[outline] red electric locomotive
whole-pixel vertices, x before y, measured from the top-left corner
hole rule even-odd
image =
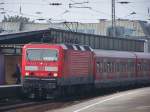
[[[40,95],[44,96],[50,94],[55,94],[59,93],[58,90],[61,90],[61,92],[66,89],[76,87],[80,88],[82,86],[92,85],[94,81],[94,77],[93,75],[94,69],[93,65],[94,61],[94,56],[91,48],[87,46],[73,45],[68,45],[60,44],[62,45],[52,44],[28,44],[23,47],[22,63],[23,89],[25,93],[32,93],[32,96],[37,94]]]
[[[89,90],[92,88],[113,87],[122,86],[128,86],[136,84],[150,83],[150,54],[148,53],[123,52],[119,51],[94,50],[92,50],[89,46],[57,44],[49,44],[43,43],[41,44],[27,44],[23,47],[22,62],[22,74],[23,92],[30,94],[33,98],[33,96],[37,95],[41,97],[43,96],[45,97],[49,95],[51,96],[58,95],[59,93],[63,94],[67,91],[71,92],[85,90]]]

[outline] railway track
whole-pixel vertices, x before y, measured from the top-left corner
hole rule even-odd
[[[78,103],[86,99],[87,98],[82,98],[83,96],[82,97],[78,96],[79,97],[72,96],[70,97],[65,97],[61,99],[57,100],[56,99],[46,100],[23,100],[25,101],[21,100],[17,100],[13,99],[14,101],[14,102],[11,100],[10,100],[6,102],[0,102],[0,112],[24,112],[29,111],[27,112],[32,112],[36,110],[36,112],[43,112],[48,110],[52,110],[57,108],[61,108],[74,104]]]
[[[9,101],[8,103],[4,103],[0,104],[0,112],[27,112],[25,111],[30,112],[32,112],[36,110],[36,112],[43,112],[49,110],[51,110],[59,108],[63,108],[67,106],[79,103],[85,100],[93,98],[95,96],[90,96],[84,95],[86,96],[77,96],[65,97],[60,100],[50,100],[36,101],[32,100],[34,101],[30,100],[32,101],[19,101],[11,102]]]
[[[6,105],[2,107],[0,107],[0,112],[32,112],[34,111],[39,112],[43,112],[49,110],[51,110],[59,108],[63,108],[70,105],[77,103],[79,102],[73,101],[44,101],[34,102],[30,101],[32,102],[28,102],[16,104],[10,105]]]
[[[11,103],[10,105],[10,103],[6,104],[1,104],[0,108],[0,112],[2,112],[5,111],[3,112],[8,111],[15,110],[28,107],[31,107],[44,104],[50,103],[52,101],[21,101],[23,102],[19,101],[18,102],[14,102],[14,104]]]
[[[67,106],[73,105],[79,103],[80,103],[86,100],[93,99],[95,97],[100,96],[104,96],[110,94],[112,94],[123,90],[118,90],[120,91],[113,89],[115,90],[103,90],[103,92],[101,92],[101,91],[96,94],[87,95],[87,94],[79,96],[65,97],[64,98],[60,100],[61,99],[57,100],[51,100],[53,99],[49,100],[14,100],[14,103],[12,99],[10,102],[10,100],[6,102],[2,101],[0,103],[0,112],[32,112],[34,111],[39,112],[43,112],[49,110],[57,109],[59,108],[63,108]]]

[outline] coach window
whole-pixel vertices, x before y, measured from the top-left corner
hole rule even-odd
[[[121,65],[122,66],[120,62],[118,68],[119,68],[119,72],[121,72],[121,67],[122,69]]]
[[[114,72],[117,72],[117,63],[114,63]]]
[[[123,72],[123,63],[121,61],[120,66],[120,72]]]
[[[141,63],[141,71],[144,71],[144,67],[145,63],[143,63],[145,62]]]
[[[112,62],[110,62],[110,72],[112,72]]]
[[[121,63],[119,61],[118,66],[118,71],[121,72]]]
[[[124,62],[123,64],[123,72],[127,71],[126,70],[126,66]]]
[[[114,69],[113,67],[115,73],[116,71],[116,63],[113,63]]]
[[[112,62],[110,62],[109,67],[109,72],[112,72]]]
[[[126,67],[124,62],[123,64],[123,72],[127,71],[126,70]]]
[[[129,63],[127,63],[127,71],[130,72],[129,69]]]
[[[104,72],[104,62],[102,62],[102,70],[100,71]]]
[[[127,72],[127,67],[125,62],[124,65],[124,72]]]
[[[116,63],[114,63],[114,72],[118,72],[116,70]]]
[[[124,68],[124,72],[128,71],[127,70],[126,63],[123,64]]]
[[[136,64],[134,62],[133,64],[133,69],[134,73],[136,69]]]
[[[120,72],[120,63],[117,63],[117,71]]]
[[[98,62],[96,63],[97,67],[97,72],[99,72],[100,67],[100,63]]]
[[[100,66],[99,72],[102,73],[103,72],[102,68],[103,70],[103,63],[101,61]]]
[[[122,72],[123,71],[122,62],[120,64],[120,72]]]
[[[111,72],[115,71],[112,69],[114,69],[113,62],[111,62]]]
[[[130,72],[133,72],[133,67],[134,69],[133,65],[132,61],[131,63],[130,61]]]
[[[117,62],[116,65],[116,72],[119,72],[119,66]]]
[[[138,71],[141,71],[140,66],[141,66],[138,62],[137,67]]]
[[[144,64],[145,66],[144,65],[145,71],[148,71],[148,63]]]
[[[143,63],[142,66],[143,71],[146,71],[146,63]]]
[[[146,71],[150,70],[149,69],[149,63],[146,63],[145,67],[146,65]]]
[[[124,64],[125,68],[125,72],[127,72],[127,63]]]
[[[133,67],[132,65],[133,68],[132,68],[135,73],[136,67],[135,63],[132,63]]]
[[[134,72],[134,65],[132,61],[130,64],[130,71],[133,72]]]
[[[122,71],[123,73],[125,69],[124,64],[123,62],[122,64]]]
[[[127,67],[128,72],[131,72],[130,67],[130,62],[128,62]]]
[[[128,68],[129,70],[128,65],[128,61],[126,64],[126,69],[128,73],[129,71]]]
[[[146,71],[150,70],[147,68],[149,68],[148,63],[145,63],[145,71]]]
[[[150,65],[149,67],[149,63],[147,63],[146,66],[147,71],[149,71]]]
[[[144,62],[142,66],[143,71],[146,71],[146,63]]]
[[[107,62],[107,71],[105,72],[110,72],[110,62]]]
[[[110,62],[110,72],[112,72],[112,62]]]
[[[120,63],[117,63],[117,71],[120,72]]]
[[[105,62],[103,62],[103,72],[106,72],[105,67],[106,69],[105,65]]]
[[[130,71],[133,72],[134,72],[134,65],[132,61],[130,64]]]
[[[107,64],[107,71],[105,72],[109,72],[109,67],[110,65],[108,61]]]
[[[111,68],[112,70],[110,71],[114,72],[114,63],[112,62]]]
[[[107,72],[108,71],[107,62],[104,62],[104,72]]]
[[[144,71],[144,67],[145,63],[143,62],[141,65],[141,70]]]
[[[113,72],[113,63],[111,61],[110,66],[110,72]]]
[[[146,65],[147,71],[149,71],[150,69],[150,64],[148,62]]]

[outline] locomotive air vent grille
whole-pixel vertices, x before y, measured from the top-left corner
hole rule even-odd
[[[93,51],[93,50],[90,46],[82,45],[78,45],[74,44],[76,45],[66,44],[61,44],[62,48],[65,49],[69,49],[83,51]]]

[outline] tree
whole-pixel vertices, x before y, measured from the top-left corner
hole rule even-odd
[[[34,21],[30,21],[30,18],[25,17],[16,15],[17,16],[9,16],[8,14],[7,18],[5,15],[4,18],[2,21],[3,22],[15,22],[28,23],[34,23]]]

